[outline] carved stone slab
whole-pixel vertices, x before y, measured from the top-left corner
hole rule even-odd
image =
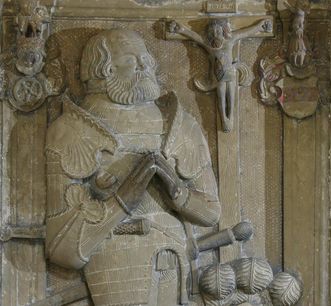
[[[54,6],[57,18],[52,21],[54,38],[71,37],[70,51],[65,55],[66,65],[61,70],[61,61],[48,49],[43,72],[48,81],[56,84],[65,81],[67,95],[55,100],[59,105],[59,112],[50,120],[50,100],[40,94],[33,75],[21,76],[10,84],[16,102],[35,104],[42,98],[46,103],[40,107],[17,112],[19,141],[11,136],[17,152],[11,153],[14,166],[10,179],[24,191],[20,197],[11,199],[17,206],[10,212],[13,219],[24,212],[28,215],[30,208],[23,205],[30,196],[35,207],[32,211],[40,221],[39,227],[25,215],[11,226],[4,227],[0,237],[7,251],[12,245],[12,257],[5,253],[3,263],[4,295],[3,304],[7,306],[48,305],[64,305],[92,295],[94,305],[141,305],[162,306],[186,305],[193,306],[236,305],[294,305],[301,295],[302,286],[293,275],[275,274],[268,260],[253,257],[265,255],[245,253],[246,247],[237,260],[217,256],[217,248],[249,243],[253,231],[251,222],[232,221],[222,215],[229,225],[218,227],[219,208],[217,183],[209,151],[213,138],[205,139],[205,125],[196,120],[206,108],[202,94],[194,93],[202,111],[195,115],[180,104],[195,104],[185,92],[185,77],[201,73],[206,60],[197,47],[187,51],[181,42],[163,40],[154,30],[159,24],[155,19],[160,15],[167,15],[160,7],[180,14],[180,7],[189,7],[185,14],[202,12],[206,1],[184,0],[129,0],[120,2],[126,9],[119,8],[118,1],[57,1],[41,1]],[[82,283],[71,287],[63,277],[54,291],[50,266],[57,265],[74,269],[84,268],[88,288]],[[158,99],[160,92],[157,68],[171,76],[170,89],[177,88],[185,103],[172,94]],[[246,156],[242,156],[240,174],[245,181],[245,169],[255,168],[257,174],[265,172],[250,155],[253,150],[247,150]],[[77,83],[86,85],[81,100],[76,99],[62,70],[73,74]],[[236,16],[238,30],[264,19],[264,13],[256,16]],[[15,247],[25,245],[38,246],[38,256],[31,254],[31,267]],[[78,20],[80,14],[90,6],[90,16],[108,15],[112,18]],[[238,71],[238,84],[244,86],[244,72],[253,70],[251,63]],[[32,278],[24,294],[26,301],[20,297],[21,278]],[[261,190],[246,190],[246,194],[264,193],[263,178],[253,182]],[[189,71],[183,78],[163,67],[181,64],[178,74]],[[32,166],[38,166],[32,177],[22,152],[29,156]],[[233,175],[225,167],[231,164],[220,157],[220,168],[225,168],[225,178]],[[254,132],[254,126],[248,125],[241,135],[248,145],[249,139],[245,134]],[[246,61],[239,58],[239,43],[228,51],[236,59]],[[8,289],[16,282],[15,292],[20,301],[12,300]],[[258,239],[264,247],[263,229],[257,229],[254,240]],[[228,10],[237,1],[208,1],[208,3],[228,3]],[[250,107],[262,107],[252,103],[243,113],[250,119]],[[40,263],[44,265],[38,279],[34,275]],[[243,196],[245,203],[242,207],[256,202]],[[36,137],[30,140],[31,123],[35,124],[33,132]],[[220,178],[218,183],[228,191],[227,184]],[[222,198],[222,204],[227,211],[230,203]],[[246,48],[246,60],[255,48]],[[179,50],[174,61],[170,49]],[[119,17],[129,17],[135,15],[134,20],[119,20]],[[43,225],[47,202],[46,232]],[[70,5],[76,9],[70,21]],[[45,259],[48,255],[50,262],[47,273]],[[256,6],[260,8],[266,4],[261,0]],[[45,253],[41,240],[46,237]],[[45,195],[43,202],[37,199],[40,194]],[[247,6],[252,6],[256,1],[246,1]],[[254,144],[263,144],[264,139],[258,139]],[[84,52],[78,48],[79,43],[85,46]],[[39,191],[47,185],[47,194]],[[135,80],[139,89],[131,88]],[[237,149],[226,148],[230,154]],[[167,147],[161,146],[162,136]],[[47,162],[43,159],[45,146]],[[135,11],[127,9],[133,7],[140,8]],[[30,184],[34,188],[32,193],[28,188]],[[197,62],[197,54],[203,59]],[[64,5],[67,12],[60,11]],[[188,66],[189,58],[194,64]],[[160,68],[161,61],[167,64]],[[73,305],[88,305],[78,302]],[[261,111],[260,118],[266,119]],[[144,12],[138,19],[139,12]]]

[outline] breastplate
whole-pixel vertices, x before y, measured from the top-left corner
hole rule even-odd
[[[123,105],[111,103],[107,97],[103,95],[93,95],[85,100],[82,106],[99,121],[112,130],[119,140],[120,145],[116,152],[112,155],[104,153],[102,160],[102,167],[117,178],[121,183],[125,178],[134,168],[145,155],[152,152],[159,152],[166,134],[167,126],[167,118],[164,117],[157,105],[153,102],[137,105]]]
[[[100,249],[91,257],[89,265],[85,268],[85,272],[95,304],[100,305],[130,305],[147,304],[150,292],[153,259],[161,250],[166,249],[176,250],[182,259],[185,255],[185,242],[186,234],[182,223],[168,208],[161,193],[152,180],[141,203],[133,213],[131,218],[148,219],[151,223],[151,230],[146,236],[128,235],[112,236],[110,240],[105,240]],[[102,160],[102,167],[109,173],[116,177],[119,186],[134,168],[138,165],[143,156],[151,152],[160,152],[167,132],[167,119],[155,103],[127,106],[113,104],[101,98],[99,101],[87,101],[84,106],[93,115],[105,125],[114,131],[120,143],[120,147],[113,155],[104,153]],[[110,279],[114,279],[121,284],[121,291],[115,284],[109,283],[105,289],[99,283],[99,279],[106,276]],[[185,270],[186,265],[181,269]]]

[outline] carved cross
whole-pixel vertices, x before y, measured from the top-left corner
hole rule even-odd
[[[243,19],[232,20],[223,18],[214,18],[206,21],[206,35],[200,35],[192,30],[181,22],[177,21],[168,22],[165,37],[167,39],[189,39],[195,42],[206,51],[209,57],[210,67],[208,79],[194,79],[195,86],[201,91],[206,92],[216,91],[217,95],[217,104],[219,109],[223,132],[230,132],[233,128],[233,122],[234,108],[236,103],[238,87],[241,85],[250,85],[250,72],[247,66],[243,63],[238,62],[234,59],[239,58],[239,43],[242,38],[268,36],[272,35],[272,21],[269,17],[254,19],[247,17],[242,17]],[[237,72],[239,72],[239,83],[238,81]],[[233,25],[237,30],[232,30]],[[250,26],[245,25],[250,24]]]

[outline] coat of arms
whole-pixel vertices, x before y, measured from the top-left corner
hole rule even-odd
[[[259,72],[261,78],[259,82],[259,92],[261,100],[264,104],[271,105],[279,104],[284,112],[289,116],[298,119],[302,119],[310,116],[314,114],[317,108],[319,99],[318,80],[316,73],[316,69],[312,59],[312,53],[310,45],[305,32],[305,17],[308,12],[307,8],[302,8],[298,6],[294,7],[289,4],[285,1],[286,5],[294,15],[288,41],[287,47],[283,56],[266,57],[260,61]]]

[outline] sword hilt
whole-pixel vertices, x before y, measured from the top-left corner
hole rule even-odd
[[[196,240],[192,245],[194,250],[190,252],[196,256],[200,252],[208,251],[209,250],[230,245],[238,241],[239,242],[243,241],[244,242],[248,240],[252,237],[253,233],[253,228],[251,223],[245,221],[239,223],[232,228],[226,229],[221,231],[217,233],[202,237]]]

